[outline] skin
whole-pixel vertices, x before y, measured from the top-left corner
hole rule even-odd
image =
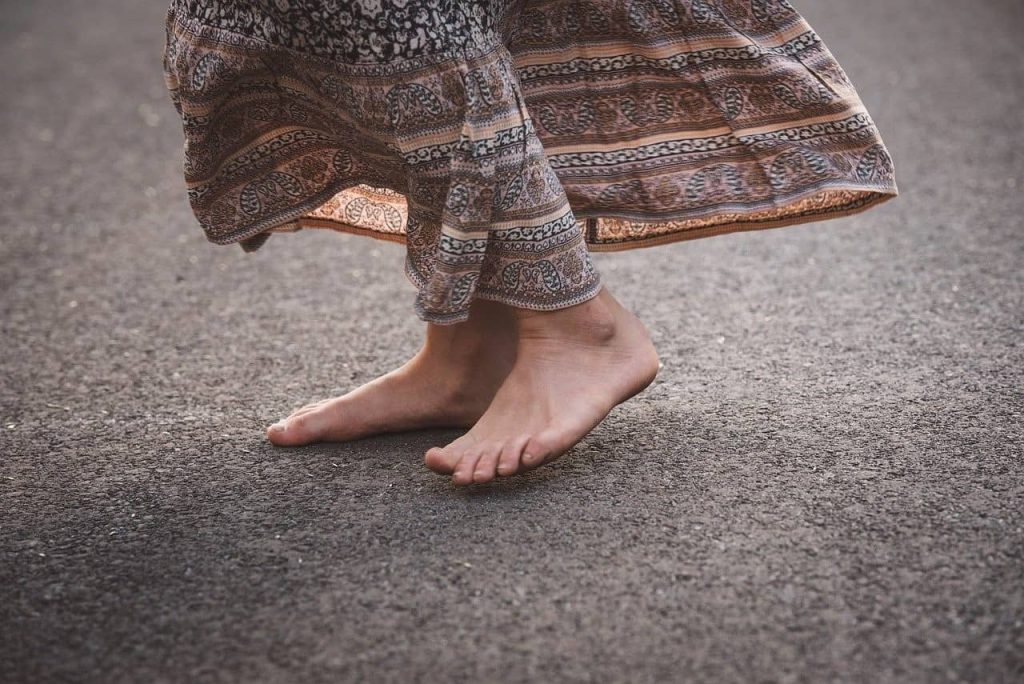
[[[491,302],[474,302],[468,322],[446,326],[428,324],[424,346],[416,355],[401,367],[342,396],[304,406],[268,428],[267,437],[276,446],[299,446],[316,442],[347,441],[378,434],[441,427],[470,428],[483,414],[513,366],[516,348],[516,321],[511,308]]]
[[[604,290],[583,304],[551,312],[528,311],[485,302],[475,305],[468,322],[452,326],[429,325],[424,348],[406,365],[340,398],[304,407],[268,430],[270,441],[281,446],[352,439],[382,432],[443,426],[470,427],[469,432],[443,447],[431,448],[424,457],[427,468],[450,477],[456,486],[487,482],[498,476],[510,476],[536,468],[563,455],[605,418],[612,408],[643,390],[653,381],[659,366],[656,352],[642,323]]]

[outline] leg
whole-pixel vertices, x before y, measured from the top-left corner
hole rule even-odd
[[[485,413],[468,433],[445,447],[432,449],[426,453],[426,466],[439,473],[451,474],[455,485],[466,485],[533,469],[562,455],[602,421],[613,407],[640,392],[653,381],[659,366],[655,351],[643,324],[604,289],[595,297],[576,306],[549,312],[514,309],[518,326],[518,345],[514,366]]]
[[[277,446],[294,446],[325,441],[345,441],[382,433],[438,427],[468,427],[481,417],[513,365],[516,350],[514,317],[509,307],[478,300],[472,307],[470,317],[465,323],[447,326],[428,324],[424,347],[405,365],[340,397],[308,405],[268,428],[268,439]]]

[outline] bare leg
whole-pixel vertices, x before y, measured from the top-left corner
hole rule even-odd
[[[469,427],[481,417],[513,365],[516,351],[516,328],[513,310],[493,302],[479,301],[474,304],[468,322],[447,326],[428,324],[424,347],[403,366],[340,397],[307,405],[269,428],[266,435],[277,446],[293,446],[326,441],[345,441],[380,433],[440,427]]]
[[[450,474],[457,486],[489,481],[497,475],[510,475],[539,466],[562,455],[601,422],[613,407],[640,392],[655,378],[659,365],[656,353],[642,322],[621,306],[604,288],[598,296],[580,305],[552,312],[540,312],[515,309],[518,326],[518,345],[515,364],[485,413],[469,432],[445,447],[429,449],[425,457],[427,467],[439,473]]]

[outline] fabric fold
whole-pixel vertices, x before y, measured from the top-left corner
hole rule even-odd
[[[589,256],[582,233],[559,181],[551,169],[522,98],[509,53],[499,45],[485,57],[455,67],[463,85],[461,123],[457,138],[445,149],[427,157],[433,162],[441,158],[445,163],[414,164],[408,171],[413,188],[446,187],[441,215],[432,214],[430,201],[409,205],[411,232],[417,234],[415,242],[435,249],[410,249],[407,259],[407,273],[420,290],[415,305],[421,317],[442,323],[463,320],[474,297],[537,310],[560,308],[584,301],[598,292],[600,282]],[[401,148],[418,147],[423,132],[418,122],[395,132]]]
[[[256,249],[271,232],[326,228],[406,243],[408,275],[418,287],[417,309],[426,320],[454,322],[464,318],[473,299],[486,298],[536,310],[570,306],[596,293],[599,281],[587,252],[635,248],[732,232],[792,225],[855,213],[897,196],[893,163],[874,123],[843,70],[808,23],[784,0],[479,0],[418,3],[360,0],[344,3],[173,0],[168,13],[165,72],[186,136],[185,169],[191,204],[210,241]]]

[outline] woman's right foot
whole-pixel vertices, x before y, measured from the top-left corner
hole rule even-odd
[[[481,419],[465,434],[443,448],[433,448],[425,455],[426,466],[435,472],[451,475],[455,485],[487,482],[498,476],[514,475],[549,462],[564,454],[604,419],[613,408],[643,390],[652,382],[659,369],[657,354],[642,323],[614,299],[605,289],[597,297],[576,306],[550,312],[518,311],[519,337],[516,363]]]
[[[346,441],[383,433],[442,427],[463,428],[472,426],[483,414],[514,364],[516,349],[516,320],[508,307],[479,300],[475,305],[467,322],[449,326],[428,325],[427,338],[423,348],[405,365],[340,397],[308,405],[268,428],[267,437],[275,446],[298,446],[317,442]]]

